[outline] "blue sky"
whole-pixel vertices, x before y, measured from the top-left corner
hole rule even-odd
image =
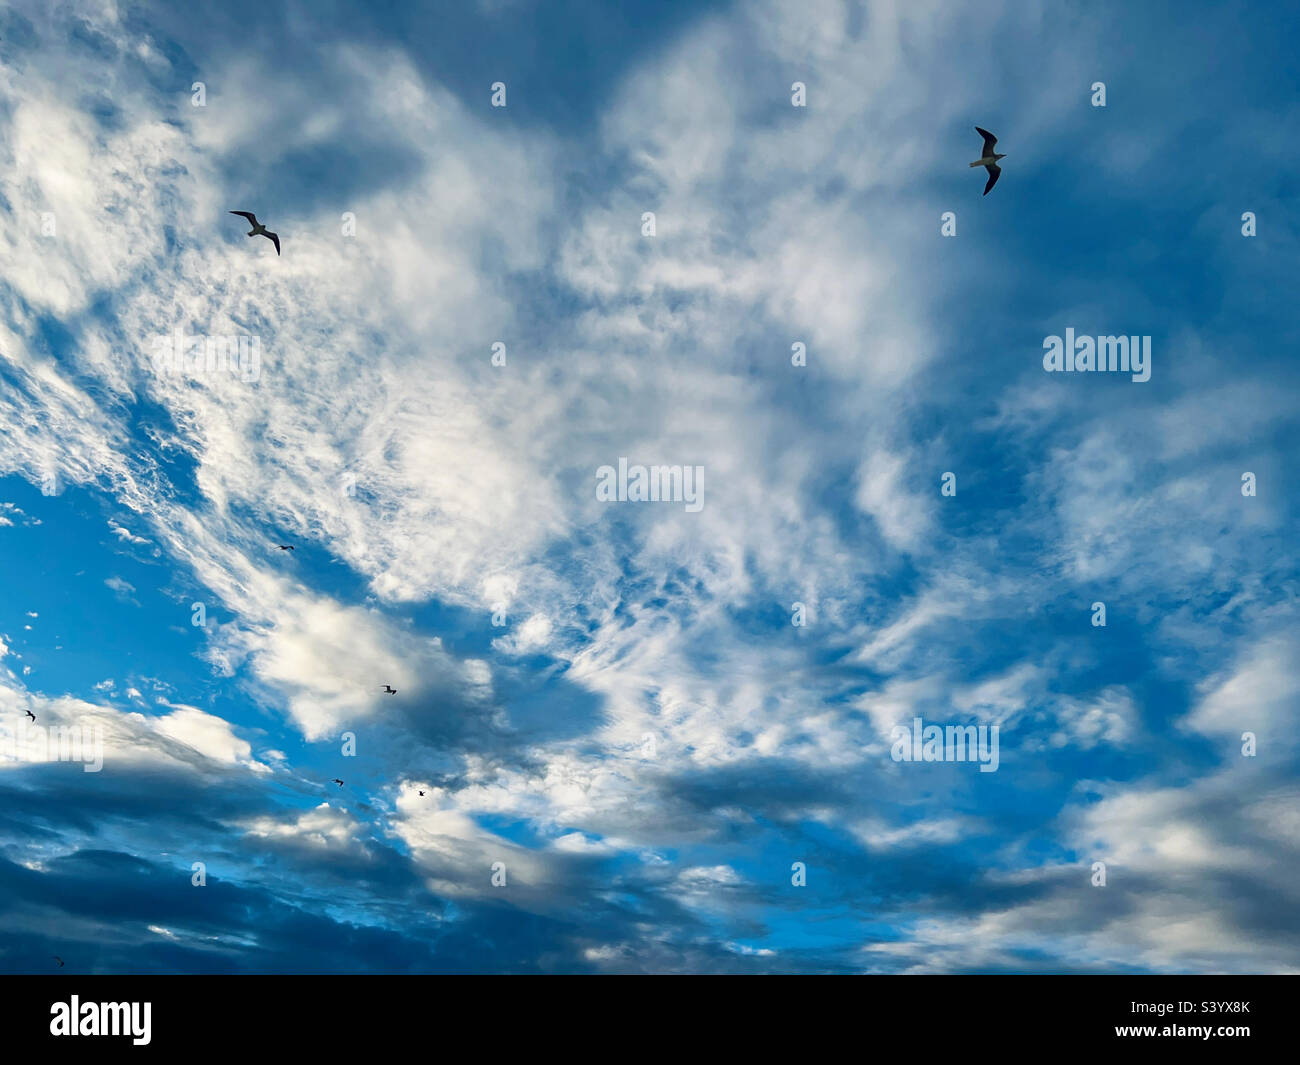
[[[0,17],[0,971],[123,972],[1287,972],[1300,971],[1296,497],[1286,481],[1297,449],[1296,22],[1286,5],[938,3],[579,3],[115,5],[12,3]],[[1151,376],[1045,373],[1043,340],[1065,333],[1151,337]],[[914,720],[999,729],[999,766],[895,760],[891,730]],[[702,468],[703,504],[598,501],[599,470],[619,462]],[[256,343],[256,374],[161,366],[157,344],[175,333]],[[102,738],[102,769],[36,756],[36,729],[83,728]],[[1004,176],[986,198],[974,125],[998,134]],[[230,210],[254,210],[283,243],[249,239]]]

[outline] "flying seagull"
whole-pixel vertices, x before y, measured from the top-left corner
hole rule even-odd
[[[295,546],[291,545],[285,545],[281,544],[276,546],[281,550],[295,550]]]
[[[260,235],[265,236],[275,244],[278,256],[280,253],[280,243],[277,234],[267,230],[263,224],[259,223],[253,213],[241,211],[232,211],[228,213],[246,218],[254,228],[246,235],[250,237]]]
[[[419,796],[423,797],[425,794],[425,792],[421,790],[418,792]]]
[[[28,709],[24,711],[31,721],[36,722],[36,716]]]
[[[997,165],[997,161],[1007,156],[1003,154],[999,154],[994,151],[997,141],[996,136],[979,127],[975,127],[977,132],[984,138],[982,158],[970,164],[970,167],[985,166],[989,173],[989,178],[983,194],[988,194],[997,182],[1001,174],[1001,168]]]
[[[335,777],[331,781],[340,787],[344,786],[344,781]]]
[[[386,684],[383,690],[385,694],[395,695],[398,692],[390,686]]]

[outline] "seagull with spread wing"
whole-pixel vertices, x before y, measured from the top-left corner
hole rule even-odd
[[[253,228],[246,236],[250,237],[261,235],[266,237],[274,243],[278,256],[280,253],[280,242],[277,234],[267,230],[265,226],[258,221],[253,213],[241,211],[230,211],[229,213],[246,218]]]
[[[997,182],[1001,174],[1001,169],[997,164],[1000,159],[1005,158],[1006,154],[999,154],[994,151],[997,141],[996,136],[979,127],[974,127],[984,140],[983,152],[981,158],[969,164],[971,168],[981,166],[988,170],[989,178],[984,191],[984,195],[988,194]]]

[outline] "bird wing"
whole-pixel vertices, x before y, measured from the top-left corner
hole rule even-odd
[[[987,157],[993,154],[997,139],[993,134],[979,127],[975,127],[977,132],[984,138],[984,156]]]
[[[998,180],[1002,171],[1000,167],[995,164],[986,167],[990,175],[983,195],[987,195],[994,186]]]
[[[280,242],[276,233],[266,232],[264,235],[273,241],[277,251],[278,256],[280,253]]]
[[[236,211],[230,211],[231,214],[244,217],[249,220],[250,223],[255,226],[258,224],[255,216],[252,212]]]

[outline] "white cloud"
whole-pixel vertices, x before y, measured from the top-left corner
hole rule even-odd
[[[1225,757],[1237,757],[1242,743],[1242,734],[1247,731],[1257,734],[1257,756],[1269,762],[1293,752],[1297,746],[1295,723],[1300,702],[1300,668],[1297,664],[1295,631],[1268,633],[1246,651],[1228,668],[1198,685],[1198,702],[1180,723],[1181,727],[1213,737],[1224,745]]]
[[[105,579],[103,583],[112,590],[120,597],[124,598],[135,592],[135,588],[131,583],[120,577],[116,576]]]
[[[857,770],[892,724],[933,710],[1007,723],[1042,708],[1041,740],[1086,749],[1131,741],[1139,715],[1127,688],[1048,698],[1048,666],[1015,660],[980,682],[960,677],[933,647],[956,628],[1023,608],[1025,573],[993,573],[994,538],[968,542],[900,599],[874,591],[891,553],[862,544],[843,516],[869,515],[888,549],[927,558],[939,501],[918,413],[929,385],[948,385],[915,218],[933,216],[932,195],[915,180],[952,151],[938,131],[966,123],[967,99],[950,89],[1002,76],[996,51],[964,47],[973,14],[880,3],[853,33],[848,5],[816,0],[804,5],[757,3],[700,19],[614,85],[590,150],[625,172],[600,195],[569,196],[570,143],[502,123],[435,84],[400,51],[357,44],[317,52],[321,75],[348,84],[348,103],[316,101],[312,81],[241,58],[207,75],[223,91],[202,113],[176,108],[125,77],[115,88],[119,127],[96,127],[67,58],[2,75],[8,110],[0,190],[15,219],[0,232],[12,309],[0,323],[0,351],[16,387],[0,390],[0,472],[102,488],[127,515],[109,527],[123,543],[156,545],[218,600],[224,617],[206,630],[208,661],[312,741],[381,717],[383,683],[400,689],[397,705],[452,704],[506,732],[508,715],[494,696],[500,659],[462,660],[390,608],[434,601],[483,613],[505,605],[511,621],[492,646],[500,657],[544,653],[599,709],[578,737],[533,742],[504,756],[444,752],[460,782],[398,795],[392,828],[437,891],[543,908],[560,896],[569,862],[715,837],[754,820],[742,807],[678,810],[661,782],[690,771]],[[1136,432],[1104,414],[1075,441],[1057,439],[1024,492],[1044,509],[1045,600],[1067,579],[1112,586],[1131,602],[1170,574],[1226,588],[1249,540],[1217,529],[1277,530],[1277,507],[1244,509],[1227,459],[1189,474],[1177,461],[1232,442],[1236,416],[1191,393]],[[403,180],[285,212],[281,258],[245,241],[229,217],[227,160],[272,144],[287,152],[326,148],[359,128],[390,136],[413,154]],[[220,716],[180,704],[160,718],[4,689],[44,719],[91,715],[110,731],[114,756],[213,771],[271,772]],[[1241,854],[1163,789],[1109,796],[1082,826],[1134,869],[1240,868]],[[1249,720],[1280,750],[1295,678],[1282,644],[1268,641],[1204,683],[1183,728],[1222,741]],[[619,458],[705,466],[705,510],[596,504],[594,469]],[[162,375],[147,358],[151,340],[176,328],[211,335],[258,335],[264,360],[259,382]],[[1014,919],[1054,920],[1047,905],[921,925],[897,949],[992,962],[1019,943],[1042,944]],[[849,800],[832,812],[787,807],[845,825],[867,847],[944,846],[971,825],[958,815],[895,824]],[[360,854],[361,824],[327,804],[298,817],[251,820],[250,835],[285,844]],[[1156,964],[1220,943],[1223,931],[1193,909],[1154,903],[1134,919]],[[157,404],[176,430],[154,429],[153,447],[194,467],[194,498],[181,503],[123,411],[129,397]],[[365,606],[315,589],[303,551],[290,563],[268,546],[280,537],[334,556],[366,582]],[[1039,389],[1010,387],[985,429],[1030,435],[1070,406]],[[1062,77],[1024,104],[1019,135],[1035,149],[1083,81]],[[670,889],[693,899],[744,886],[730,865],[695,865],[670,880]],[[803,601],[813,624],[755,640],[735,616],[788,610]],[[537,853],[482,827],[487,814],[526,820],[552,843]],[[42,315],[77,324],[76,343],[56,362],[34,342]],[[1281,402],[1253,385],[1231,389],[1228,405],[1279,420]],[[782,97],[787,68],[808,69],[813,106],[797,114]],[[531,294],[553,288],[579,309],[558,321]],[[102,32],[143,47],[108,4],[96,16]],[[1063,48],[1035,61],[1077,73],[1079,60]],[[166,52],[148,46],[141,60],[171,78]],[[58,236],[45,238],[28,221],[52,210]],[[492,862],[505,861],[512,890],[495,894]],[[997,943],[982,954],[959,953],[970,933]],[[593,961],[625,956],[623,944],[595,945]],[[642,211],[657,212],[658,236],[639,236]],[[793,341],[808,344],[808,367],[788,364]],[[338,233],[342,209],[357,215],[357,237]],[[506,368],[487,362],[496,339],[510,351]],[[124,597],[136,589],[116,576],[104,583]],[[107,292],[116,319],[95,313]],[[926,75],[941,57],[949,78]]]

